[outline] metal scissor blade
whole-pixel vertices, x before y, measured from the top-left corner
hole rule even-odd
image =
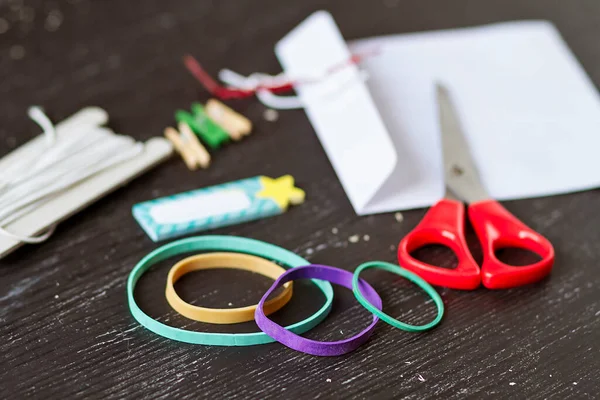
[[[448,90],[442,84],[437,84],[436,87],[439,110],[439,117],[442,141],[445,182],[447,187],[457,196],[462,200],[470,203],[490,198],[489,197],[482,184],[470,153],[468,145],[461,128],[459,120]]]

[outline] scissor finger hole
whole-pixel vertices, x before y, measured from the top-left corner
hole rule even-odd
[[[536,253],[527,249],[516,247],[501,247],[503,248],[496,249],[495,252],[496,257],[502,262],[508,265],[518,267],[522,266],[526,266],[537,263],[543,259]]]
[[[412,257],[422,262],[442,268],[451,269],[457,268],[458,264],[458,259],[453,250],[446,246],[441,244],[430,244],[419,248],[410,253]]]

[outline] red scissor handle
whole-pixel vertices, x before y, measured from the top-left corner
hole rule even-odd
[[[497,202],[493,200],[486,200],[470,204],[469,209],[470,220],[481,242],[484,258],[482,266],[482,282],[485,287],[492,289],[498,289],[515,287],[539,281],[550,273],[554,260],[554,250],[552,244],[545,238],[524,224]],[[508,247],[519,248],[531,251],[539,255],[543,259],[528,266],[512,266],[502,262],[496,257],[495,252],[499,249]]]
[[[464,226],[465,208],[462,202],[446,199],[442,199],[429,209],[422,221],[406,236],[400,241],[398,251],[398,259],[400,265],[414,272],[431,284],[458,289],[470,290],[477,288],[480,284],[480,269],[470,253],[464,235]],[[409,254],[425,245],[440,244],[448,247],[457,255],[458,263],[456,269],[447,269],[429,264],[416,259]]]

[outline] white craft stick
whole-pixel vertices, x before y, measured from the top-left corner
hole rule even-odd
[[[69,174],[63,176],[61,184],[42,189],[47,192],[55,194],[34,205],[36,207],[24,206],[9,217],[12,222],[2,226],[10,235],[0,234],[0,259],[23,244],[19,239],[41,234],[110,192],[125,184],[170,156],[173,150],[171,144],[164,138],[154,138],[143,144],[132,147],[133,157],[122,161],[117,158],[107,158],[93,167],[81,172],[88,178],[74,185],[69,183]],[[111,131],[98,127],[108,121],[108,114],[100,108],[86,108],[56,126],[56,144],[67,135],[87,134],[96,135],[101,139],[103,134]],[[19,165],[20,158],[43,154],[43,150],[47,148],[47,137],[41,135],[0,160],[0,175]],[[129,137],[121,136],[126,141],[131,141]],[[99,172],[100,167],[109,167]],[[70,163],[77,160],[74,156]],[[105,151],[111,151],[109,146]]]

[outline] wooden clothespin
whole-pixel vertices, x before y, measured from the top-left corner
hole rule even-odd
[[[180,154],[189,170],[193,171],[200,167],[204,169],[210,165],[210,155],[204,146],[202,145],[186,123],[180,122],[178,126],[179,128],[179,133],[174,127],[167,127],[164,132],[165,137],[172,143],[178,153]]]
[[[211,161],[211,157],[209,153],[205,147],[201,143],[198,138],[187,124],[183,122],[179,122],[178,126],[181,136],[184,142],[194,155],[197,163],[201,168],[205,169],[209,166]]]
[[[206,103],[205,110],[206,114],[226,131],[232,140],[238,141],[251,132],[252,128],[252,124],[250,120],[227,106],[221,102],[215,99],[211,99]]]
[[[204,143],[212,149],[217,149],[224,143],[228,141],[230,137],[226,131],[218,124],[213,121],[206,113],[203,106],[198,103],[193,103],[191,108],[192,113],[182,110],[176,110],[175,117],[178,122],[184,122],[191,128],[193,132],[201,138]]]

